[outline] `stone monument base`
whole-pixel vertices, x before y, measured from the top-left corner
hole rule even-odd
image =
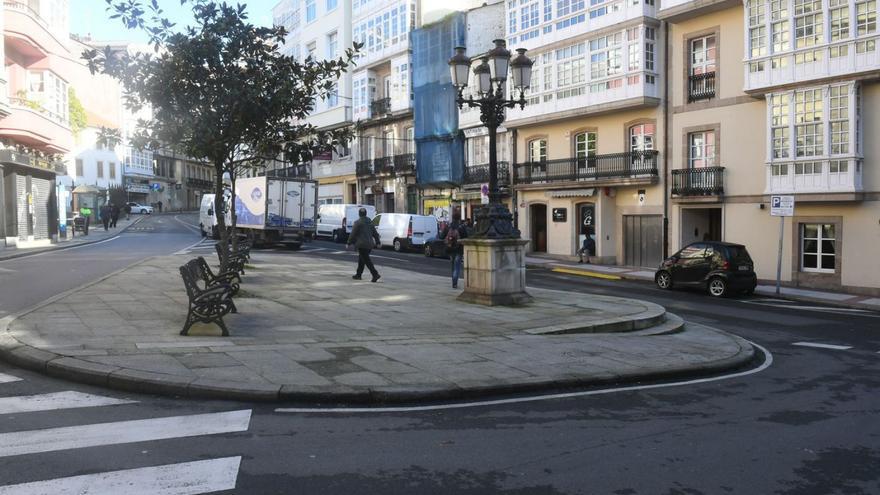
[[[457,298],[460,301],[491,306],[515,306],[529,304],[533,299],[525,290],[526,271],[525,264],[525,247],[529,241],[521,239],[463,239],[461,242],[464,247],[464,292]]]

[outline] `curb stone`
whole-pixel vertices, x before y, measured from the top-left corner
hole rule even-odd
[[[15,259],[68,249],[89,245],[108,240],[120,235],[144,219],[140,217],[135,219],[132,223],[120,230],[115,236],[102,239],[90,240],[68,245],[64,244],[56,244],[52,247],[48,247],[37,251],[27,251],[20,253],[14,253],[0,257],[0,262]]]

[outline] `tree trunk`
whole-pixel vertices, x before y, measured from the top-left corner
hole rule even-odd
[[[229,259],[228,252],[228,234],[225,222],[225,211],[226,205],[224,200],[223,179],[223,168],[222,164],[215,164],[216,177],[215,182],[215,190],[214,211],[218,232],[220,236],[220,244],[224,249],[220,249],[220,273],[225,272],[228,268],[228,263]]]
[[[231,202],[231,218],[232,226],[231,230],[232,240],[231,252],[238,252],[238,239],[236,227],[237,227],[237,217],[235,208],[236,188],[236,184],[237,178],[234,170],[230,170],[231,186],[232,191]]]

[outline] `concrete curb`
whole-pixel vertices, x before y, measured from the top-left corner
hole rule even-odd
[[[51,247],[34,251],[27,251],[20,253],[14,253],[7,255],[0,256],[0,262],[8,260],[15,259],[68,249],[84,246],[101,242],[111,239],[125,232],[145,218],[146,217],[138,217],[130,224],[122,229],[114,236],[100,239],[85,241],[67,245],[68,244],[57,244]]]

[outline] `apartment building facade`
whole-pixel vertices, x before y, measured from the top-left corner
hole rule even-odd
[[[302,61],[310,57],[315,60],[329,60],[344,56],[345,51],[352,46],[352,0],[282,0],[272,10],[275,25],[284,26],[288,33],[281,51]],[[319,181],[319,203],[354,203],[357,199],[357,177],[355,171],[355,159],[350,145],[338,147],[329,153],[319,154],[314,157],[309,167],[302,167],[297,164],[288,164],[287,170],[297,174],[310,176]],[[330,130],[352,125],[353,112],[352,87],[352,70],[340,75],[333,92],[329,97],[316,102],[315,109],[306,120],[317,128],[323,130]]]
[[[420,2],[409,0],[354,0],[352,7],[353,40],[364,45],[352,73],[353,113],[355,136],[353,147],[361,201],[374,205],[379,212],[418,212],[418,191],[415,174],[416,169],[411,72],[410,31],[420,25]]]
[[[663,115],[664,79],[663,25],[656,18],[657,6],[653,0],[612,0],[587,2],[580,0],[508,0],[504,13],[508,49],[525,48],[535,62],[526,109],[510,109],[505,127],[514,134],[512,156],[516,162],[513,179],[515,194],[515,216],[523,236],[531,240],[529,251],[564,257],[574,255],[589,235],[596,243],[590,260],[599,263],[650,266],[658,264],[664,253],[665,197],[662,172],[665,158],[660,145],[666,137]]]
[[[659,16],[669,23],[671,133],[670,137],[670,244],[673,249],[704,238],[744,243],[752,254],[759,279],[775,280],[780,219],[769,214],[770,195],[794,195],[796,203],[794,217],[785,219],[781,280],[786,285],[880,294],[880,265],[863,254],[880,240],[880,175],[875,172],[880,146],[872,137],[880,134],[876,116],[880,110],[880,54],[877,50],[877,7],[875,1],[839,1],[774,0],[739,3],[672,1],[663,4]]]
[[[5,2],[0,9],[0,23],[3,33],[3,51],[4,65],[0,95],[0,226],[0,237],[5,245],[22,247],[46,244],[58,236],[58,222],[56,176],[66,171],[61,157],[73,147],[73,138],[69,123],[68,96],[69,76],[65,74],[65,60],[70,56],[67,44],[69,29],[67,0]]]

